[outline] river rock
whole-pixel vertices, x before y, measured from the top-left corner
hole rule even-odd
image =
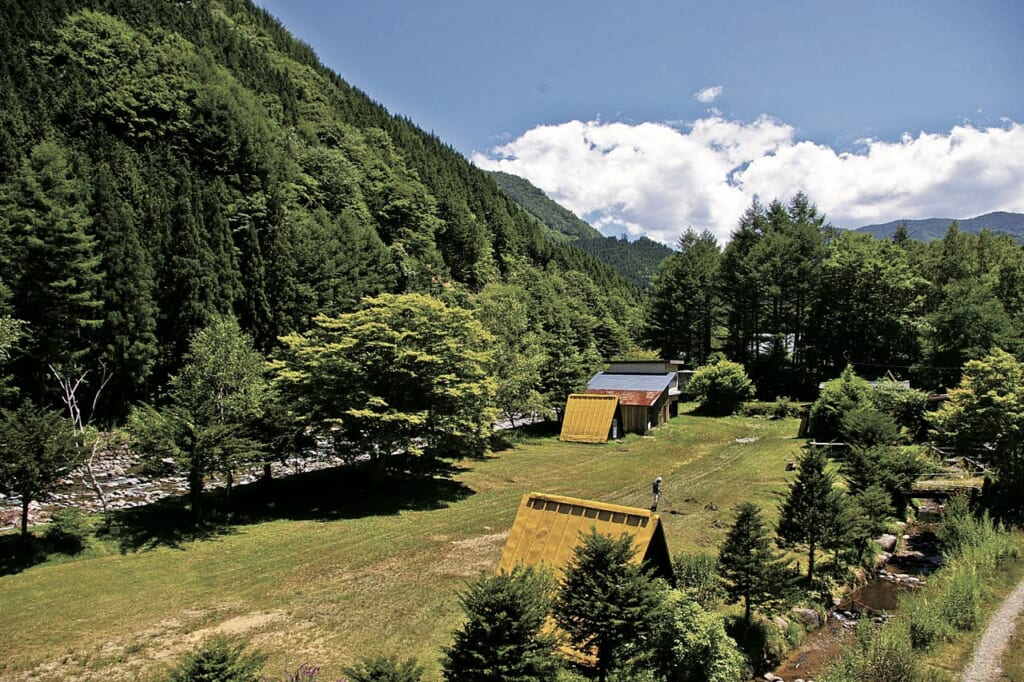
[[[816,610],[809,608],[795,608],[790,612],[802,622],[805,628],[817,628],[822,624],[818,613]]]
[[[895,549],[898,540],[897,536],[890,534],[882,534],[876,541],[881,546],[882,550],[888,553],[892,553]]]

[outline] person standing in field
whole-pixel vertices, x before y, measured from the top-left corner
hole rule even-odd
[[[662,476],[657,476],[654,480],[652,484],[653,500],[651,507],[652,512],[657,510],[660,494],[660,484],[662,480]]]

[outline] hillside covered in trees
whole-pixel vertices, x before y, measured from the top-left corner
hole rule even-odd
[[[524,178],[498,171],[490,173],[502,188],[522,207],[560,237],[568,238],[572,245],[613,267],[633,284],[645,290],[649,288],[661,262],[673,252],[670,248],[645,237],[630,241],[624,238],[604,237],[601,233],[567,209],[554,202],[541,190]]]
[[[905,227],[910,239],[927,242],[942,238],[953,219],[940,218],[916,220],[897,220],[885,223],[858,227],[857,231],[869,233],[880,238],[892,237],[901,226]],[[960,231],[970,233],[978,233],[985,230],[998,234],[1006,234],[1020,241],[1024,238],[1024,214],[999,211],[985,214],[977,217],[957,220]]]
[[[1011,237],[984,230],[977,234],[964,233],[954,221],[941,239],[925,243],[910,239],[906,229],[900,229],[889,239],[879,239],[867,233],[834,229],[804,194],[798,193],[787,205],[775,200],[766,206],[753,202],[723,249],[710,233],[685,232],[678,242],[678,250],[662,264],[649,303],[643,338],[667,357],[680,357],[697,367],[721,355],[746,367],[763,398],[816,396],[818,383],[836,377],[849,364],[862,376],[879,377],[891,372],[928,391],[957,386],[965,361],[983,358],[993,347],[1019,354],[1024,344],[1024,248]]]
[[[598,259],[556,239],[498,188],[494,181],[439,140],[387,111],[323,66],[308,47],[292,38],[275,19],[245,0],[162,1],[74,0],[41,3],[16,0],[0,6],[0,317],[22,320],[5,369],[8,385],[32,400],[54,403],[49,365],[76,371],[101,367],[111,376],[102,407],[108,415],[124,414],[131,403],[157,397],[169,377],[180,370],[190,337],[223,315],[234,317],[264,354],[278,347],[281,336],[310,329],[315,316],[351,313],[365,296],[421,292],[467,308],[499,297],[516,320],[496,322],[494,332],[527,344],[537,366],[532,387],[555,404],[606,358],[627,351],[639,322],[637,291]]]

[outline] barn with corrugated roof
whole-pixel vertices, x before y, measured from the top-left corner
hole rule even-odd
[[[594,501],[541,493],[528,493],[523,497],[500,560],[499,569],[509,571],[517,564],[549,566],[560,578],[583,534],[589,534],[592,529],[598,533],[618,538],[624,533],[632,536],[635,553],[634,562],[648,564],[656,574],[672,582],[671,558],[659,515],[649,510]]]
[[[618,412],[622,431],[641,434],[666,423],[673,415],[679,397],[677,371],[664,371],[665,363],[623,363],[618,367],[614,365],[608,370],[597,374],[587,383],[586,394],[614,396],[618,399]]]

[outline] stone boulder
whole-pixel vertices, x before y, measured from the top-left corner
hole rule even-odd
[[[802,623],[805,629],[812,629],[820,627],[821,623],[820,617],[817,611],[811,608],[794,608],[791,612],[798,621]]]
[[[884,552],[892,554],[895,550],[898,540],[897,536],[890,534],[884,534],[875,540],[880,546]]]

